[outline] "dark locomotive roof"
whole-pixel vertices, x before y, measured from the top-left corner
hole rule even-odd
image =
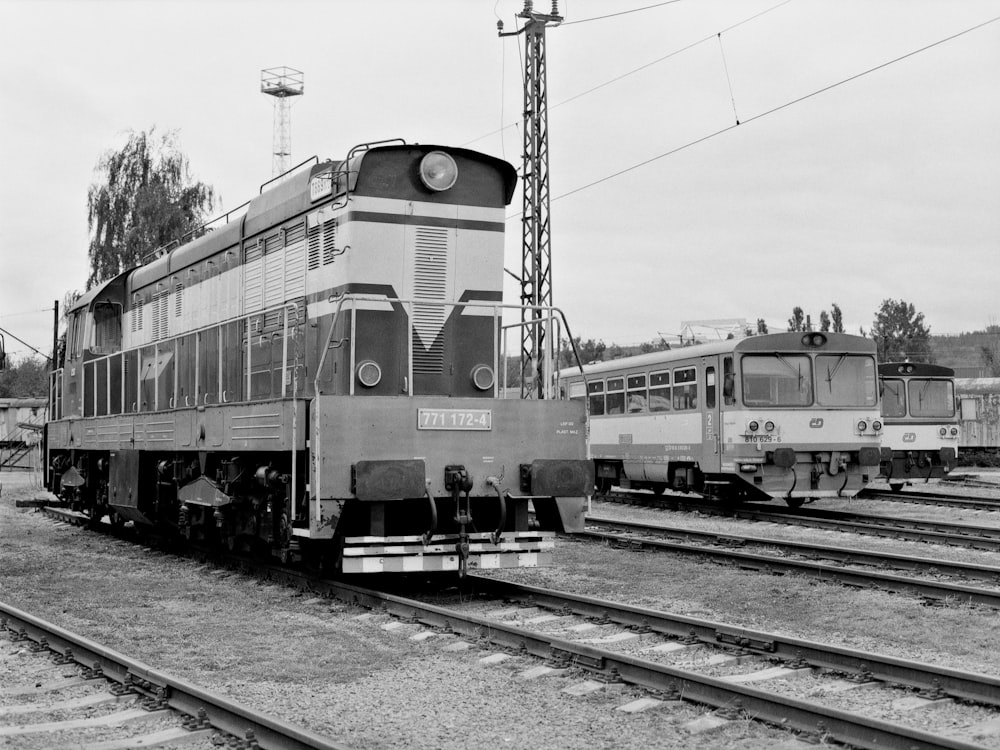
[[[900,375],[907,376],[930,377],[954,377],[954,370],[948,367],[926,363],[908,362],[879,363],[878,372],[880,377],[896,376]]]

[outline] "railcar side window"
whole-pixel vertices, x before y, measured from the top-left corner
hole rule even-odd
[[[646,386],[646,374],[640,375],[631,375],[627,377],[627,401],[629,413],[636,413],[648,411],[648,402]]]
[[[812,404],[813,398],[812,385],[813,381],[811,361],[808,356],[800,355],[761,354],[744,356],[741,361],[743,402],[747,406],[807,406]]]
[[[624,378],[611,378],[607,379],[606,414],[621,414],[625,413]]]
[[[954,417],[954,395],[953,382],[946,380],[938,380],[911,378],[908,384],[908,391],[911,417]]]
[[[820,355],[816,357],[817,380],[816,384],[818,404],[826,406],[875,406],[877,399],[877,380],[875,363],[873,357],[842,354],[838,355]]]
[[[716,392],[715,371],[715,367],[708,367],[705,372],[706,390],[706,408],[713,409],[716,405]]]
[[[669,411],[671,402],[671,381],[670,372],[650,373],[649,384],[649,404],[651,412],[662,412]]]
[[[592,416],[601,415],[605,414],[604,381],[592,381],[588,384],[589,400],[589,411]]]
[[[697,408],[697,382],[696,367],[677,369],[673,371],[674,384],[673,391],[673,409],[678,410],[689,410]]]
[[[586,400],[586,385],[584,381],[569,382],[569,400],[579,400],[581,401]]]
[[[882,399],[881,404],[881,415],[884,417],[905,417],[906,413],[905,396],[905,388],[904,381],[900,379],[883,378],[880,385]]]
[[[723,387],[723,397],[725,405],[730,406],[736,404],[735,383],[735,379],[733,363],[733,357],[727,356],[723,361],[724,378]]]

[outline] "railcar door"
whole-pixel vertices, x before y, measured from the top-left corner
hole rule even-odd
[[[721,369],[718,356],[702,358],[702,370],[700,379],[703,390],[701,399],[702,435],[702,452],[701,471],[706,474],[718,473],[721,468],[722,425],[721,412],[721,391],[719,383]]]

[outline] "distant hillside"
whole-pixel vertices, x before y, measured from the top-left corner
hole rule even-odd
[[[934,363],[953,368],[959,377],[1000,377],[1000,327],[991,325],[987,331],[972,332],[955,335],[931,335],[930,342]]]

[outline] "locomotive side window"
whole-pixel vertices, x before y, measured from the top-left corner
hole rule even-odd
[[[636,413],[648,411],[648,402],[646,384],[646,374],[640,375],[631,375],[627,377],[627,401],[629,413]]]
[[[937,380],[912,378],[908,384],[908,391],[911,417],[954,417],[954,397],[953,382],[949,380]]]
[[[817,381],[817,403],[826,406],[874,406],[876,402],[876,369],[874,359],[870,357],[841,354],[839,355],[819,355],[816,359]]]
[[[603,415],[605,412],[604,385],[604,381],[593,381],[588,384],[589,398],[589,410],[591,415]]]
[[[674,370],[673,405],[674,410],[691,410],[697,408],[697,379],[696,368],[691,367]]]
[[[906,413],[905,396],[905,388],[904,381],[900,379],[883,378],[880,385],[882,399],[881,406],[881,414],[885,417],[905,417]]]
[[[625,410],[624,378],[609,378],[607,382],[606,409],[606,414],[623,414]]]
[[[68,357],[72,359],[78,358],[82,356],[84,332],[84,322],[85,316],[83,311],[78,311],[73,316],[68,326],[67,339],[67,349]]]
[[[655,412],[664,412],[670,410],[671,396],[671,382],[670,371],[665,372],[655,373],[650,374],[649,387],[649,399],[650,411]]]
[[[742,389],[744,404],[748,406],[810,406],[813,400],[812,385],[812,369],[810,357],[803,355],[745,355],[742,360]]]

